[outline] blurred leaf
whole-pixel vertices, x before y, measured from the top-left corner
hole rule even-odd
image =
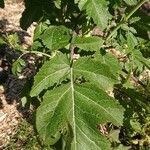
[[[0,37],[0,45],[7,44],[4,39]]]

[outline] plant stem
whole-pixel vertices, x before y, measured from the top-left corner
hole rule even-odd
[[[125,17],[126,22],[139,8],[147,1],[149,0],[143,0],[137,4],[133,9],[134,10],[130,10],[132,11]]]
[[[107,36],[106,41],[110,39],[114,34],[124,23],[128,21],[128,20],[140,7],[147,1],[149,0],[143,0],[137,4],[130,12],[127,16],[125,16],[123,20],[121,19],[120,23],[113,29],[111,33]]]
[[[74,30],[72,37],[69,49],[70,49],[70,53],[71,61],[71,66],[73,62],[74,52],[74,42],[77,35],[77,34]]]
[[[27,51],[27,53],[30,53],[39,54],[50,58],[54,57],[50,55],[42,52],[36,51]]]
[[[36,51],[23,51],[23,55],[22,53],[17,60],[24,56],[26,54],[31,53],[38,54],[51,58],[54,56],[52,56],[42,52]]]

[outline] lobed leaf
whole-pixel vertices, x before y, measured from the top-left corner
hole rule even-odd
[[[53,144],[54,141],[58,141],[60,135],[56,136],[58,133],[62,133],[67,124],[69,124],[72,132],[73,136],[70,135],[72,138],[70,145],[70,149],[75,150],[83,149],[88,150],[94,149],[92,150],[108,149],[110,148],[110,144],[106,137],[101,135],[97,129],[97,125],[112,121],[116,125],[121,125],[122,123],[123,110],[113,98],[109,97],[105,92],[95,86],[88,84],[80,85],[76,85],[72,82],[65,85],[60,86],[52,91],[48,91],[44,96],[44,100],[40,106],[37,111],[36,121],[37,129],[40,134],[44,140],[48,144]]]

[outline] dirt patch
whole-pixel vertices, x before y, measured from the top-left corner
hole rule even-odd
[[[19,21],[21,17],[21,15],[25,8],[22,0],[5,0],[5,7],[4,9],[0,8],[0,34],[6,35],[9,34],[13,33],[17,33],[23,46],[25,46],[25,48],[27,48],[32,45],[33,34],[35,27],[35,23],[32,24],[30,28],[26,31],[22,30],[20,27],[20,23]],[[6,94],[4,88],[1,84],[0,87],[0,150],[8,144],[11,138],[15,133],[19,123],[21,122],[23,116],[21,115],[23,114],[18,111],[18,107],[19,103],[14,99],[10,105],[6,99],[7,92]],[[0,56],[2,56],[3,51],[4,50],[0,51]],[[3,61],[4,58],[1,58],[0,60]],[[2,76],[0,71],[0,73],[0,79]],[[0,68],[2,68],[1,66],[0,64]]]
[[[36,23],[34,23],[29,27],[27,31],[22,30],[20,26],[20,19],[25,8],[23,1],[13,0],[5,0],[5,7],[4,9],[0,8],[0,32],[3,33],[17,33],[21,39],[22,43],[27,46],[30,46],[32,44],[33,34],[35,27]]]

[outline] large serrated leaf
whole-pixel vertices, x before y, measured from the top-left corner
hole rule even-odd
[[[69,61],[66,56],[60,55],[58,55],[56,56],[49,61],[45,62],[45,63],[42,67],[38,73],[35,77],[34,85],[33,85],[30,95],[33,96],[37,96],[42,90],[46,89],[51,86],[52,86],[56,83],[58,83],[64,79],[64,77],[66,77],[70,70],[69,65]]]
[[[105,92],[95,86],[87,84],[81,85],[75,85],[71,79],[71,83],[65,84],[67,85],[62,85],[52,91],[47,91],[44,97],[44,100],[40,106],[37,111],[36,121],[37,129],[40,134],[44,140],[48,144],[54,144],[54,140],[56,143],[60,136],[59,134],[63,132],[68,123],[73,133],[72,139],[70,145],[70,150],[81,150],[79,149],[88,150],[102,150],[110,148],[110,144],[106,137],[100,134],[97,128],[97,125],[102,124],[107,122],[111,122],[116,125],[122,125],[123,110],[113,98],[109,97]],[[70,77],[73,78],[73,73]]]
[[[69,29],[63,26],[50,26],[50,27],[46,29],[44,33],[42,34],[40,38],[45,46],[51,50],[56,50],[64,47],[69,44],[69,41],[71,37],[69,31]]]
[[[100,50],[100,49],[103,44],[103,40],[101,38],[97,37],[77,37],[74,42],[75,46],[76,46],[81,49],[88,51],[96,51]]]
[[[108,10],[108,1],[104,0],[80,0],[79,3],[79,8],[82,9],[86,9],[86,12],[89,17],[93,18],[93,21],[100,27],[101,27],[102,30],[106,28],[108,23],[108,19],[110,18],[110,14]]]
[[[117,80],[117,75],[115,71],[113,74],[113,72],[107,64],[101,63],[101,61],[99,60],[97,60],[89,58],[80,58],[76,63],[75,61],[74,68],[74,74],[77,75],[82,75],[87,79],[92,82],[98,85],[100,88],[108,90],[107,89],[109,88],[113,86],[113,85]]]

